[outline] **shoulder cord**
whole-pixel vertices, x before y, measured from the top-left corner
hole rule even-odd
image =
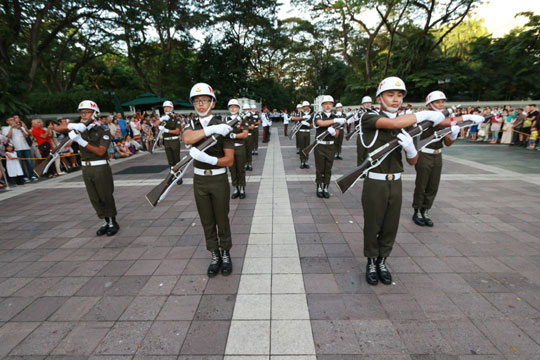
[[[359,131],[359,136],[362,144],[364,148],[368,149],[372,147],[375,143],[378,137],[379,131],[377,128],[373,139],[369,146],[366,145],[363,138],[362,123],[362,119],[365,114],[369,112],[373,114],[376,114],[377,112],[372,111],[369,109],[367,109],[361,116],[359,120],[359,125],[358,123]]]

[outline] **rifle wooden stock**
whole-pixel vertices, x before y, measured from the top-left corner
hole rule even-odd
[[[451,133],[451,129],[452,128],[448,127],[441,130],[435,132],[435,133],[428,137],[418,142],[418,149],[419,151],[424,148],[431,143],[443,140],[445,136],[449,135]],[[458,124],[457,124],[460,128],[464,128],[469,127],[475,124],[473,121],[469,120],[468,121],[464,121]]]
[[[34,173],[39,177],[43,176],[44,170],[53,159],[60,152],[63,148],[71,139],[66,135],[49,154],[47,158],[36,166],[34,168]],[[86,126],[88,126],[95,120],[92,118],[83,123]]]
[[[191,156],[188,154],[173,167],[162,182],[155,187],[148,193],[146,194],[146,198],[154,208],[159,202],[161,197],[174,182],[181,178],[182,173],[185,169],[184,168],[190,164],[192,160]],[[212,135],[203,141],[197,148],[202,151],[204,151],[208,148],[212,146],[222,135]],[[230,126],[235,126],[239,122],[239,118],[237,118],[227,123]]]
[[[398,139],[394,137],[391,141],[369,153],[367,159],[364,160],[361,165],[351,170],[336,180],[336,184],[341,193],[344,193],[356,182],[358,178],[365,174],[370,168],[377,164],[377,161],[381,159],[394,150],[399,147]],[[407,132],[412,136],[410,137],[415,137],[419,135],[428,128],[432,127],[432,122],[428,120],[422,122]]]
[[[295,122],[291,130],[290,131],[288,136],[291,141],[293,137],[294,137],[300,128],[301,126],[300,121],[290,120]]]
[[[315,138],[314,142],[312,142],[309,146],[302,150],[303,154],[306,156],[308,156],[311,152],[318,144],[319,139],[323,139],[324,138],[329,134],[328,130],[326,130]],[[330,125],[335,129],[337,128],[341,125],[337,124]]]

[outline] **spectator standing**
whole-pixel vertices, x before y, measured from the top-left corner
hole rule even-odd
[[[17,154],[14,149],[14,144],[7,144],[6,149],[6,156],[7,158],[6,163],[7,175],[12,181],[16,181],[17,185],[24,185],[24,173],[20,164]]]
[[[133,140],[139,143],[141,143],[141,125],[138,118],[134,116],[134,117],[131,118],[130,125],[131,131],[133,135],[132,136]]]
[[[284,127],[284,136],[288,136],[287,133],[289,121],[289,116],[287,110],[288,109],[283,109],[282,115],[283,119]]]
[[[20,119],[18,115],[14,115],[6,120],[7,126],[2,128],[2,134],[6,137],[9,142],[13,144],[18,158],[22,158],[21,162],[25,173],[25,181],[27,182],[31,180],[34,181],[38,179],[33,172],[33,162],[29,159],[32,157],[31,152],[31,147],[32,139],[29,131],[24,122]]]
[[[36,139],[41,157],[45,158],[49,155],[53,145],[51,139],[53,132],[53,123],[51,122],[49,123],[47,128],[44,128],[43,120],[39,119],[33,119],[31,123],[32,127],[31,132],[35,139]],[[49,178],[57,177],[55,167],[50,166],[47,173]]]
[[[127,136],[126,121],[122,116],[122,114],[121,113],[117,113],[116,116],[117,124],[119,125],[122,136],[123,137]]]
[[[491,124],[492,139],[490,143],[495,145],[498,141],[499,137],[499,131],[501,130],[502,120],[502,119],[499,113],[498,113],[492,117]]]
[[[503,110],[503,114],[502,118],[503,124],[502,126],[503,134],[501,138],[501,144],[510,144],[512,143],[513,131],[513,126],[515,122],[514,116],[507,110]]]

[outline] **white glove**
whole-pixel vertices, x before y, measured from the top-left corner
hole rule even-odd
[[[451,133],[450,140],[455,141],[457,138],[459,134],[461,129],[460,127],[456,125],[452,125],[451,128]]]
[[[229,135],[230,139],[236,139],[236,134],[231,132]]]
[[[406,157],[410,159],[416,157],[417,153],[417,151],[414,144],[413,139],[404,129],[402,129],[400,134],[397,135],[398,140],[398,144],[403,148],[406,153]]]
[[[160,121],[166,121],[170,119],[169,115],[164,115],[160,117]]]
[[[479,115],[463,115],[462,117],[464,121],[468,121],[468,120],[472,121],[477,125],[478,125],[482,124],[485,120],[485,118],[483,116]]]
[[[426,111],[421,111],[416,113],[415,116],[416,114],[417,123],[427,120],[432,122],[434,127],[438,125],[445,120],[445,116],[442,112],[425,110]]]
[[[345,118],[335,118],[334,120],[334,124],[336,124],[343,125],[345,122]]]
[[[334,127],[330,126],[327,130],[330,135],[335,136],[336,134],[336,129]]]
[[[212,165],[216,165],[218,160],[217,157],[214,157],[209,155],[202,151],[201,151],[195,147],[192,147],[189,152],[190,156],[195,160],[206,163]]]
[[[87,127],[82,123],[69,123],[67,126],[68,129],[71,130],[75,130],[82,133],[83,131],[84,133],[87,129]]]
[[[301,124],[306,126],[310,126],[310,124],[306,121],[301,121]]]
[[[217,124],[219,125],[215,125],[207,126],[204,130],[204,132],[207,137],[213,135],[211,134],[216,134],[220,135],[225,136],[231,132],[232,131],[232,127],[226,124]]]
[[[161,125],[157,127],[159,128],[158,129],[163,132],[165,133],[169,133],[170,131],[170,130]]]
[[[312,119],[311,118],[311,115],[307,114],[303,116],[303,119],[308,120]]]
[[[348,119],[347,120],[347,124],[353,124],[356,120],[354,116],[352,116]]]
[[[88,143],[86,140],[82,139],[81,135],[72,130],[68,134],[69,138],[74,142],[77,142],[80,146],[85,147],[89,144]]]

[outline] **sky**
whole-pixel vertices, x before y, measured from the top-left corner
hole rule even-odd
[[[521,26],[525,24],[525,18],[522,17],[514,18],[514,15],[520,12],[531,11],[540,15],[540,0],[486,0],[481,3],[475,11],[476,17],[485,20],[485,25],[489,32],[495,37],[502,37],[512,29],[517,26]],[[309,19],[309,14],[305,11],[300,11],[291,7],[290,0],[281,0],[282,6],[280,7],[278,16],[282,19],[289,17],[300,17],[305,19]]]

